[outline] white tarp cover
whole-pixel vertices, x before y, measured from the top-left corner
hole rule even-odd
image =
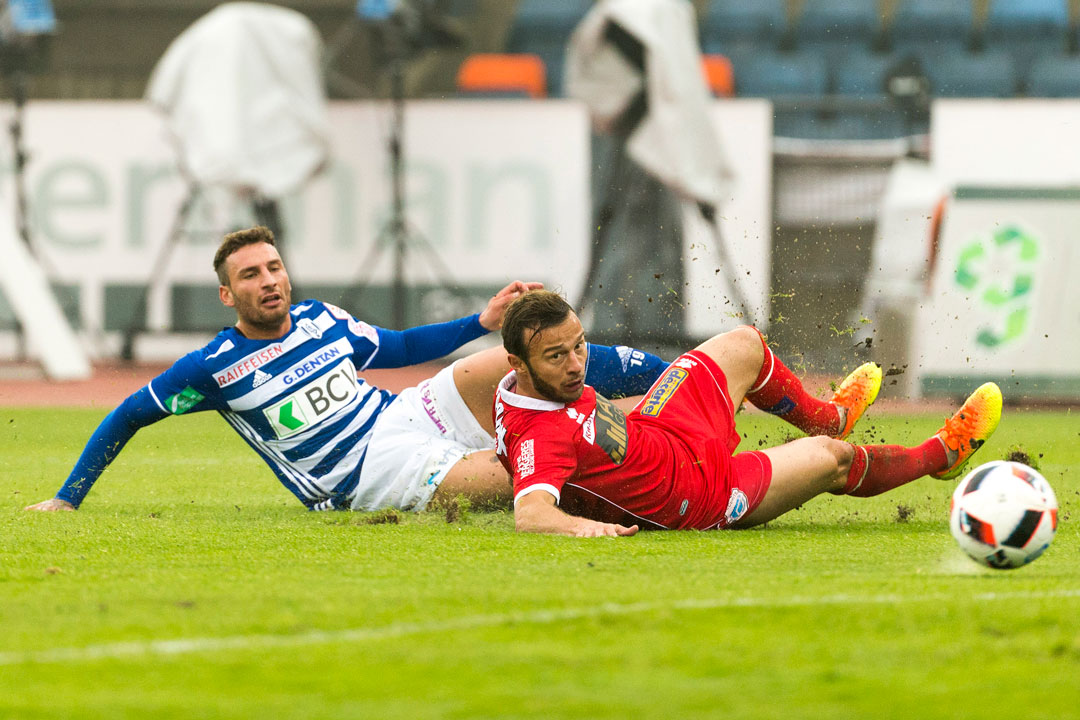
[[[870,316],[879,305],[910,308],[924,295],[930,256],[931,236],[935,207],[950,190],[929,164],[918,160],[904,159],[896,162],[892,169],[881,201],[872,251],[872,258],[865,285],[863,311]]]
[[[304,15],[290,9],[257,3],[238,2],[221,5],[198,20],[173,41],[153,72],[145,97],[168,115],[169,125],[179,146],[181,167],[191,180],[205,186],[221,186],[277,198],[297,189],[325,164],[329,151],[329,128],[320,62],[323,45],[315,27]]]
[[[569,44],[566,83],[568,94],[587,103],[596,130],[605,133],[645,83],[649,110],[626,144],[631,157],[655,177],[685,198],[718,207],[724,199],[730,176],[709,111],[711,100],[704,80],[693,6],[688,0],[602,0],[593,7],[573,33]],[[609,21],[617,24],[645,46],[645,78],[629,63],[612,44],[605,41],[604,30]]]

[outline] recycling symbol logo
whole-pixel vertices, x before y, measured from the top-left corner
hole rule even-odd
[[[987,322],[978,328],[975,339],[978,345],[988,348],[997,348],[1015,341],[1022,336],[1030,324],[1032,299],[1040,248],[1038,240],[1032,235],[1016,225],[1006,225],[997,229],[990,235],[976,238],[960,250],[953,279],[979,306],[983,317]]]

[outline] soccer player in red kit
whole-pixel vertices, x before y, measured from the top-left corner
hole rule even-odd
[[[939,431],[914,449],[895,445],[858,446],[842,441],[879,392],[881,369],[871,362],[852,372],[827,403],[807,394],[798,378],[775,357],[756,328],[745,326],[716,336],[675,360],[628,416],[583,382],[585,339],[580,320],[559,294],[536,290],[517,299],[506,311],[502,332],[512,371],[500,384],[494,403],[498,458],[513,476],[516,530],[584,536],[625,536],[640,529],[711,529],[748,527],[764,523],[824,492],[865,497],[874,496],[928,474],[940,478],[956,478],[972,454],[986,441],[1000,420],[1002,400],[999,388],[990,382],[977,389]],[[767,450],[738,453],[734,414],[744,399],[811,435]]]

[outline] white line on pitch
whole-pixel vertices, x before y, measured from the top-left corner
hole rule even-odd
[[[472,616],[424,623],[394,623],[383,627],[317,631],[295,634],[265,634],[138,641],[22,652],[0,652],[0,666],[137,658],[147,656],[165,657],[224,650],[307,646],[355,642],[519,624],[539,625],[597,617],[622,616],[665,610],[671,611],[720,609],[725,608],[774,608],[852,604],[896,604],[951,601],[952,595],[934,594],[914,596],[887,594],[864,596],[839,594],[819,597],[801,596],[780,599],[747,597],[743,598],[708,598],[626,604],[608,603],[584,607]],[[1080,597],[1080,588],[1044,592],[995,592],[977,594],[964,599],[976,602],[1047,599]]]

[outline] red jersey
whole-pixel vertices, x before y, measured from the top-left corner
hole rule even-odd
[[[767,457],[757,452],[731,456],[740,439],[734,428],[734,408],[727,397],[725,377],[712,360],[702,353],[692,352],[678,358],[628,416],[588,385],[579,400],[566,404],[517,395],[516,373],[510,373],[501,381],[494,402],[498,457],[513,477],[515,500],[540,489],[553,495],[565,512],[597,520],[654,529],[708,529],[726,526],[756,507],[764,495],[772,471]]]

